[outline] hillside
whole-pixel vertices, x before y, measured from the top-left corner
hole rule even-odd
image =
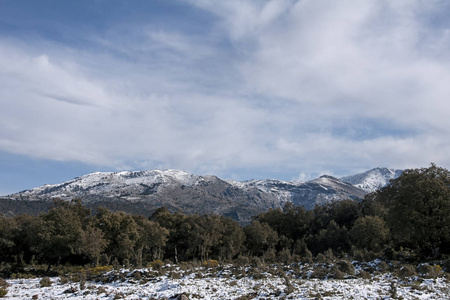
[[[322,204],[335,200],[362,198],[368,191],[367,187],[372,187],[379,183],[384,185],[386,181],[379,181],[375,184],[373,173],[369,172],[340,179],[325,175],[313,180],[304,182],[293,181],[289,182],[272,179],[243,181],[241,182],[221,179],[215,176],[200,176],[177,170],[151,170],[147,171],[102,172],[91,173],[60,184],[46,185],[3,197],[0,206],[1,212],[12,214],[26,212],[36,213],[42,206],[44,210],[48,209],[48,203],[57,198],[68,200],[75,198],[81,198],[86,206],[94,209],[101,206],[116,210],[149,215],[156,209],[163,206],[173,211],[182,211],[189,214],[197,214],[213,213],[230,217],[241,222],[246,223],[250,221],[252,216],[269,209],[283,207],[287,201],[311,210],[317,204]]]

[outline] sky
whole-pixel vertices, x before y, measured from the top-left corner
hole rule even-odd
[[[284,180],[308,180],[323,174],[338,176],[351,175],[377,167],[400,169],[426,167],[432,162],[445,169],[450,166],[450,2],[443,0],[388,0],[344,1],[325,0],[229,1],[97,0],[60,1],[0,0],[0,196],[47,184],[57,184],[94,171],[177,169],[200,175],[214,174],[222,178],[238,180],[273,178]]]

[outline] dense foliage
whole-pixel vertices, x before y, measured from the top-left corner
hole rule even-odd
[[[390,258],[398,257],[420,260],[450,254],[450,178],[448,170],[432,165],[428,168],[408,170],[377,193],[369,194],[362,201],[348,200],[332,202],[309,211],[289,203],[282,209],[272,209],[255,217],[249,225],[242,226],[232,219],[216,215],[189,215],[160,208],[150,218],[102,209],[93,214],[78,198],[70,202],[55,200],[51,209],[39,215],[0,216],[0,259],[3,266],[21,266],[38,263],[53,265],[67,263],[78,265],[116,264],[141,266],[159,260],[170,260],[175,263],[192,260],[206,261],[210,259],[225,261],[255,259],[268,262],[310,261],[314,257],[322,260],[330,257],[350,255],[359,260],[367,260],[383,256]]]

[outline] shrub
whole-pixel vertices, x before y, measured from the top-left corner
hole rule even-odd
[[[331,261],[331,259],[330,261],[328,257],[327,259],[327,256],[322,253],[318,253],[316,257],[316,261],[319,263],[330,263]]]
[[[182,275],[182,273],[180,272],[171,271],[169,274],[169,277],[173,279],[181,279]]]
[[[153,270],[157,271],[161,271],[164,265],[164,262],[160,260],[154,260],[156,261],[152,261],[149,265]]]
[[[143,277],[141,272],[139,271],[137,271],[133,273],[133,277],[134,279],[139,281],[139,280],[143,279],[141,278]]]
[[[98,267],[93,267],[88,269],[88,273],[92,276],[97,276],[108,272],[114,269],[113,268],[112,266],[96,266]]]
[[[66,276],[60,276],[60,284],[67,284],[69,282],[69,278]]]
[[[378,264],[378,268],[381,272],[385,272],[389,271],[390,267],[389,264],[388,264],[384,261],[383,261]]]
[[[422,276],[430,278],[435,278],[439,277],[442,273],[443,271],[441,266],[439,265],[432,266],[427,264],[422,264],[424,265],[419,266],[419,272],[420,272]]]
[[[235,263],[238,266],[243,267],[248,265],[249,263],[249,258],[245,256],[241,256],[241,255],[236,258]]]
[[[52,284],[52,282],[49,277],[45,277],[41,279],[40,282],[39,281],[41,287],[50,287]]]
[[[8,292],[7,288],[5,287],[0,287],[0,298],[2,298],[6,296]]]
[[[338,269],[337,268],[334,272],[333,277],[335,279],[344,279],[345,277],[345,273]]]
[[[247,276],[249,276],[256,280],[262,279],[264,278],[264,274],[262,274],[258,268],[254,268],[252,267],[248,272]]]
[[[251,260],[251,264],[253,267],[260,268],[263,266],[263,263],[259,257],[253,257]]]
[[[6,288],[10,285],[9,284],[7,281],[0,277],[0,287]]]
[[[310,250],[306,249],[303,256],[301,258],[301,262],[306,263],[312,263],[313,261],[313,256]]]
[[[203,266],[207,268],[214,268],[218,266],[218,261],[216,260],[209,259],[211,260],[208,260],[204,262],[203,261]]]
[[[313,273],[311,274],[311,278],[323,279],[328,276],[329,270],[327,268],[321,267],[315,267]]]
[[[107,291],[105,288],[106,287],[100,286],[97,290],[97,295],[105,293],[106,295]]]
[[[361,272],[360,270],[359,276],[360,278],[367,279],[371,279],[372,277],[370,273],[366,271],[362,270]]]
[[[354,267],[351,262],[344,260],[342,260],[337,263],[337,264],[340,271],[347,274],[352,275],[356,274],[355,273],[355,271]]]
[[[277,257],[275,249],[271,248],[272,249],[269,249],[264,253],[262,258],[263,258],[264,261],[269,263],[273,263],[277,262]]]
[[[403,278],[415,276],[417,275],[417,273],[414,266],[410,265],[404,265],[400,268],[399,272],[399,276]]]
[[[289,249],[285,248],[278,253],[277,257],[277,261],[280,262],[287,264],[291,263],[292,261],[292,255]]]

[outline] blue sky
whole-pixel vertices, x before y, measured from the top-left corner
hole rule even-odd
[[[198,174],[214,174],[224,178],[243,180],[255,178],[310,179],[325,173],[337,176],[353,174],[380,166],[403,169],[428,166],[431,161],[444,168],[450,168],[450,35],[450,2],[437,0],[351,1],[313,0],[241,1],[103,1],[30,1],[0,1],[0,194],[7,194],[49,183],[59,183],[90,172],[153,169],[178,169]]]

